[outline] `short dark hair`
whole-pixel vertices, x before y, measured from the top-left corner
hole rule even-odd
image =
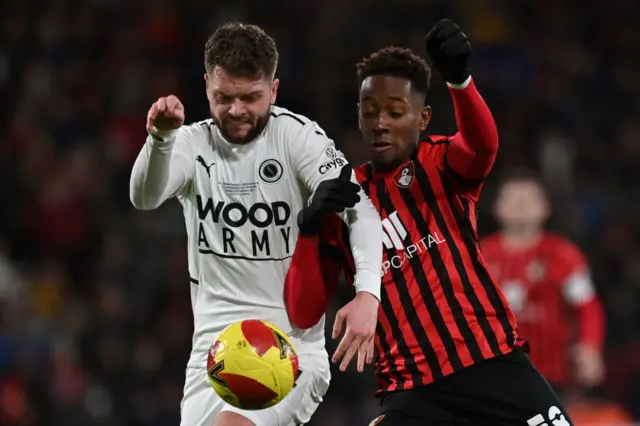
[[[414,53],[411,49],[391,46],[380,49],[364,58],[356,65],[358,84],[359,88],[365,79],[371,76],[378,75],[386,75],[405,78],[410,81],[414,89],[420,93],[426,96],[430,85],[431,69],[424,59]]]
[[[512,168],[505,171],[500,182],[500,188],[504,187],[506,184],[513,183],[533,183],[539,186],[544,189],[543,183],[539,175],[534,171],[530,169],[523,167],[515,167],[517,168]]]
[[[255,25],[234,22],[222,25],[210,36],[206,43],[204,55],[206,72],[210,73],[217,65],[231,75],[242,77],[273,77],[278,63],[279,55],[275,41],[262,29]]]

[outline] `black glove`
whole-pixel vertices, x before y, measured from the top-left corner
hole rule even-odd
[[[471,45],[465,33],[450,19],[442,19],[436,23],[432,29],[425,38],[425,46],[426,52],[433,65],[438,71],[446,82],[454,84],[459,84],[464,83],[471,73],[468,63],[471,52]]]
[[[326,214],[339,213],[346,208],[354,207],[356,203],[360,201],[359,191],[361,186],[351,181],[352,169],[349,163],[342,168],[338,178],[324,180],[319,184],[314,193],[310,204],[299,212],[297,218],[299,230],[302,235],[316,235],[320,230],[322,221]]]

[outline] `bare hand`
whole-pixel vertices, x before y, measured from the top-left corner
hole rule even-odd
[[[146,128],[149,133],[151,133],[154,127],[159,130],[165,130],[178,129],[185,122],[185,114],[184,107],[178,98],[172,94],[168,96],[159,98],[151,107],[148,112],[147,119]]]
[[[604,379],[604,365],[601,352],[595,348],[583,345],[579,345],[575,350],[576,379],[579,384],[587,388],[592,388],[601,384]]]
[[[374,343],[379,303],[379,299],[367,292],[359,292],[354,299],[339,310],[335,319],[332,336],[336,340],[342,333],[343,327],[346,323],[346,330],[342,339],[332,358],[333,363],[340,363],[340,371],[345,371],[348,365],[357,353],[357,370],[363,373],[365,361],[368,365],[373,362],[374,354]]]

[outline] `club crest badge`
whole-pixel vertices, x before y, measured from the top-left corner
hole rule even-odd
[[[536,258],[527,265],[526,270],[527,277],[531,283],[536,283],[541,281],[544,277],[546,273],[546,269],[545,265],[543,261]]]
[[[413,162],[410,162],[397,173],[394,177],[395,183],[400,187],[404,188],[408,188],[411,184],[413,180],[415,175],[415,171]]]

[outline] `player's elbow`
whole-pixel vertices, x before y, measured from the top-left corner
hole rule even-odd
[[[499,144],[499,139],[497,131],[495,127],[491,130],[487,130],[484,134],[480,136],[478,140],[473,143],[465,142],[469,149],[476,157],[487,158],[493,158],[497,155]]]
[[[142,194],[135,191],[130,191],[130,201],[134,208],[138,210],[145,211],[156,209],[159,205],[159,203],[155,203],[148,200]]]
[[[496,129],[495,132],[491,132],[486,137],[485,143],[481,145],[482,154],[494,158],[497,154],[499,146],[499,139],[498,134]]]
[[[285,286],[285,295],[284,299],[285,303],[285,307],[290,323],[298,329],[309,329],[313,327],[321,320],[323,312],[319,312],[319,310],[309,304],[308,301],[312,301],[313,298],[304,299],[298,295],[292,294],[291,283],[286,281]],[[307,303],[303,302],[307,299]]]
[[[312,328],[319,323],[323,315],[316,315],[318,314],[310,311],[311,310],[299,309],[291,309],[287,308],[287,312],[290,323],[294,326],[299,329],[308,329]]]

